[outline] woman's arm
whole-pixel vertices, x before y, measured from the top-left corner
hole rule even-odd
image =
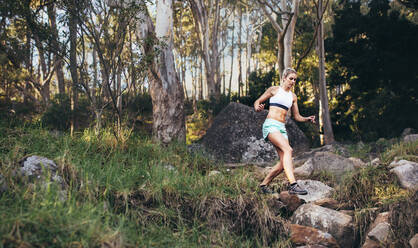
[[[261,104],[268,99],[273,96],[272,92],[274,88],[274,86],[271,86],[254,102],[254,110],[258,112],[263,110],[265,105],[266,104]]]
[[[300,115],[297,103],[297,98],[295,94],[293,92],[293,102],[292,107],[291,107],[294,118],[296,121],[301,122],[312,121],[310,122],[315,123],[315,116],[313,115],[308,117],[304,117]]]

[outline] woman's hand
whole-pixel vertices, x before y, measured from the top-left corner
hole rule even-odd
[[[263,110],[265,105],[266,104],[254,104],[254,108],[256,112],[259,112]]]
[[[306,121],[309,121],[313,123],[316,123],[315,118],[315,117],[313,114],[312,116],[306,117],[305,118]]]

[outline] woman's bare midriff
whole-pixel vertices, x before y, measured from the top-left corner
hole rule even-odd
[[[268,115],[267,116],[268,119],[273,119],[279,121],[283,123],[285,123],[286,113],[287,115],[287,110],[284,109],[279,107],[271,106],[270,106]]]

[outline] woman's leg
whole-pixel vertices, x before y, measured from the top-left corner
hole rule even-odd
[[[291,148],[287,139],[279,132],[273,132],[268,135],[269,140],[271,141],[274,146],[282,151],[283,155],[281,156],[280,156],[286,176],[292,185],[295,181],[296,182],[293,171],[292,156],[293,149]]]
[[[268,185],[271,181],[283,171],[283,151],[282,151],[277,147],[275,147],[278,154],[280,158],[280,160],[272,169],[268,174],[260,185],[260,186],[264,185]]]

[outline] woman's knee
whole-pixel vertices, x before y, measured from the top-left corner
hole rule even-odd
[[[283,153],[286,154],[292,154],[293,150],[293,148],[289,146],[286,146],[282,148]]]

